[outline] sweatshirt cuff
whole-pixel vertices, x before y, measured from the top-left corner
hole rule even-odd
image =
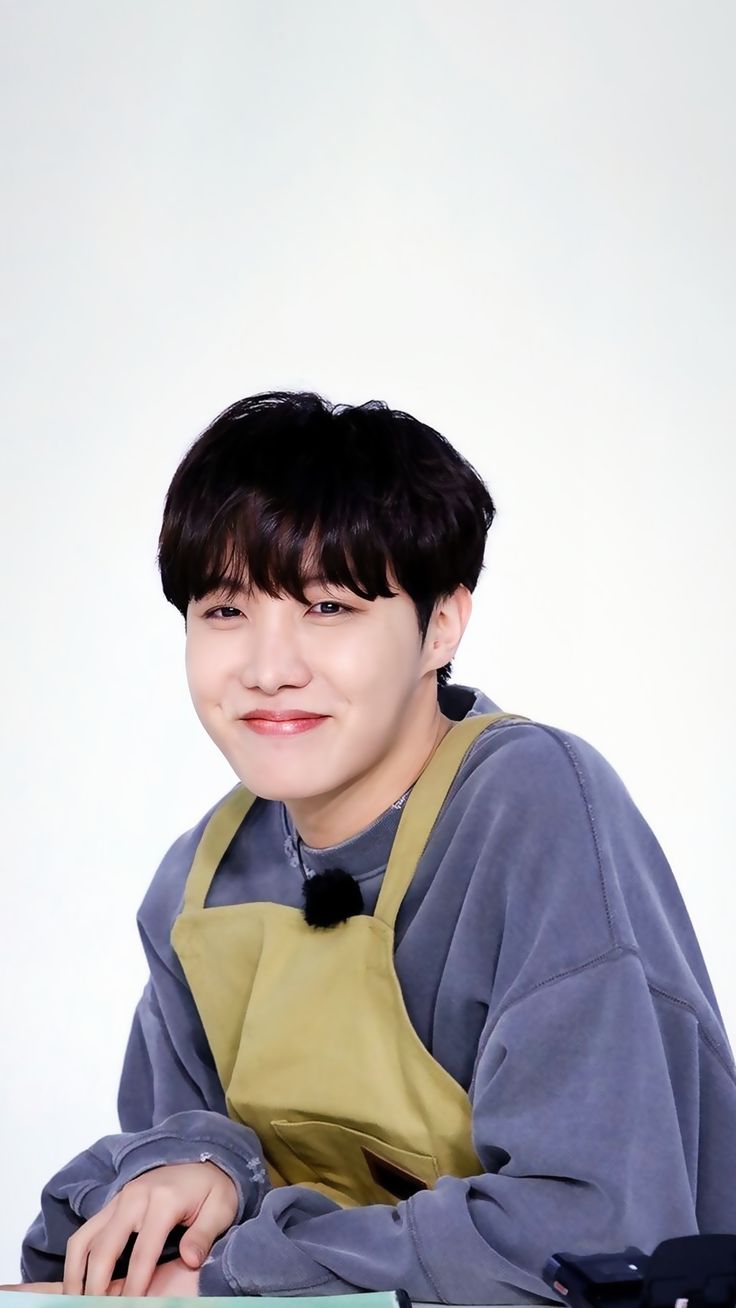
[[[157,1126],[136,1134],[123,1136],[111,1159],[115,1175],[107,1184],[91,1184],[77,1190],[70,1202],[73,1211],[85,1221],[96,1214],[130,1181],[148,1171],[167,1165],[211,1161],[230,1177],[236,1189],[237,1207],[234,1223],[240,1223],[257,1212],[270,1185],[258,1138],[252,1130],[218,1114],[191,1111],[173,1115]]]
[[[240,1293],[239,1289],[231,1284],[225,1275],[222,1264],[222,1259],[211,1255],[204,1262],[201,1267],[198,1280],[197,1295],[209,1297],[224,1297],[236,1295]]]
[[[289,1236],[281,1226],[340,1211],[339,1205],[321,1194],[304,1187],[294,1185],[277,1187],[265,1198],[258,1215],[231,1229],[213,1245],[210,1255],[201,1268],[198,1294],[203,1295],[328,1295],[352,1293],[361,1288],[335,1274],[328,1268],[318,1263]]]

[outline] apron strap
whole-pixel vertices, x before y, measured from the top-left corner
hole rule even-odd
[[[473,715],[460,721],[447,732],[415,784],[405,807],[396,833],[375,909],[374,915],[393,930],[399,908],[407,891],[432,829],[465,755],[478,736],[491,725],[506,719],[529,722],[529,718],[516,714],[500,713]]]
[[[414,786],[401,817],[383,880],[374,915],[393,928],[398,910],[410,883],[432,828],[465,754],[481,732],[499,720],[531,721],[521,715],[500,712],[494,714],[474,715],[459,722],[446,734]],[[239,783],[217,807],[206,825],[197,847],[184,890],[183,907],[192,910],[202,909],[214,875],[224,855],[257,796]]]
[[[204,907],[205,900],[215,873],[236,832],[258,796],[239,783],[217,807],[206,825],[197,847],[185,887],[183,905],[187,909],[199,909]]]

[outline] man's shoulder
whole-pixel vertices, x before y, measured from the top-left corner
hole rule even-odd
[[[533,719],[524,721],[508,719],[488,726],[465,755],[444,815],[453,850],[470,869],[465,899],[478,923],[483,924],[492,949],[496,949],[495,993],[505,1001],[553,977],[567,975],[621,946],[634,946],[626,903],[631,888],[628,863],[641,867],[642,859],[618,858],[612,834],[615,830],[631,854],[640,839],[641,819],[615,770],[591,741],[562,727]]]
[[[478,876],[488,876],[497,888],[501,884],[530,911],[547,912],[552,898],[564,907],[570,897],[588,905],[590,919],[598,920],[605,935],[615,934],[612,914],[616,905],[625,919],[623,905],[644,862],[639,851],[662,867],[659,891],[671,896],[673,877],[654,835],[615,768],[598,748],[583,736],[542,720],[505,720],[490,725],[468,749],[448,796],[445,818],[451,830],[456,826],[459,839],[478,854]]]
[[[155,923],[171,924],[180,910],[186,882],[196,851],[209,820],[216,811],[241,784],[237,783],[213,803],[192,826],[175,838],[160,861],[141,903],[138,914],[139,924],[147,931],[155,930]]]
[[[467,793],[491,794],[511,800],[516,796],[523,802],[533,796],[539,801],[545,796],[573,799],[589,803],[603,794],[629,794],[620,776],[606,756],[587,738],[557,725],[520,715],[492,723],[482,731],[469,748],[458,771],[458,781]]]

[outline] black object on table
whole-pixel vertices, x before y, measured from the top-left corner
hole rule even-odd
[[[736,1234],[702,1234],[665,1240],[649,1255],[631,1245],[621,1252],[584,1255],[563,1252],[552,1255],[543,1268],[543,1278],[563,1302],[581,1308],[686,1308],[736,1308]]]

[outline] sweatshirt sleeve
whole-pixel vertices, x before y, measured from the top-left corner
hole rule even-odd
[[[168,1164],[210,1159],[232,1178],[238,1194],[238,1222],[255,1211],[269,1186],[257,1138],[251,1130],[228,1118],[222,1088],[196,1007],[169,939],[170,925],[178,911],[186,875],[210,810],[196,826],[177,840],[161,862],[139,911],[138,926],[151,973],[133,1017],[119,1085],[118,1102],[121,1133],[108,1135],[72,1159],[53,1176],[41,1193],[41,1209],[23,1240],[20,1271],[24,1280],[57,1280],[62,1278],[67,1240],[82,1224],[104,1207],[127,1182],[143,1172]]]
[[[218,1240],[199,1276],[200,1294],[298,1295],[404,1288],[414,1300],[447,1303],[537,1302],[553,1298],[541,1275],[544,1262],[554,1252],[569,1249],[582,1253],[621,1249],[632,1243],[650,1252],[661,1239],[698,1232],[681,1124],[655,1005],[640,961],[633,950],[614,947],[606,955],[539,985],[493,1018],[481,1043],[472,1093],[474,1148],[485,1170],[473,1178],[441,1177],[434,1187],[397,1204],[345,1209],[300,1185],[277,1188],[265,1196],[258,1214]],[[684,1009],[673,1016],[688,1029],[678,1033],[678,1046],[689,1043],[694,1059],[720,1056],[699,1037],[695,1017]],[[729,1104],[734,1100],[731,1074],[725,1062],[720,1070]]]
[[[168,1116],[187,1110],[204,1109],[226,1114],[226,1106],[215,1064],[197,1008],[170,938],[171,926],[180,910],[186,880],[199,840],[213,809],[209,810],[195,827],[175,841],[160,864],[142,902],[137,918],[139,932],[149,969],[149,978],[135,1012],[125,1052],[118,1093],[118,1114],[123,1131],[145,1130]]]
[[[125,1184],[148,1170],[168,1164],[211,1160],[232,1178],[238,1197],[237,1221],[242,1221],[256,1211],[269,1186],[256,1133],[218,1113],[196,1110],[175,1114],[146,1131],[126,1132],[105,1136],[69,1162],[52,1177],[42,1191],[41,1210],[22,1241],[21,1274],[24,1281],[62,1280],[67,1241],[73,1233],[111,1200]]]

